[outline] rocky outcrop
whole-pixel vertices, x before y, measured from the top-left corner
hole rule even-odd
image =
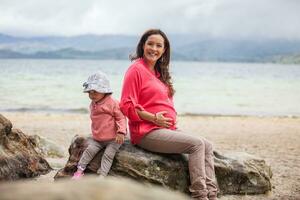
[[[0,114],[0,136],[5,135],[6,135],[11,132],[12,127],[12,123],[10,121]]]
[[[21,130],[17,129],[12,129],[12,125],[10,121],[0,114],[0,181],[9,180],[15,180],[23,178],[29,178],[39,176],[39,175],[48,173],[51,169],[51,168],[45,159],[39,154],[35,151],[33,146],[28,137]]]
[[[30,135],[29,138],[34,147],[36,151],[45,157],[52,158],[63,158],[65,155],[64,150],[59,145],[52,141],[44,137],[36,135]]]
[[[116,156],[111,170],[109,175],[118,176],[123,176],[142,182],[160,185],[183,192],[188,193],[189,178],[187,162],[187,158],[185,156],[176,154],[162,154],[152,153],[131,145],[127,140],[121,147],[119,152]],[[270,168],[265,162],[264,160],[256,158],[248,154],[242,153],[234,153],[230,155],[222,155],[216,152],[215,153],[215,167],[217,179],[221,194],[257,194],[264,193],[271,190],[271,186],[270,179],[272,175]],[[82,153],[88,144],[88,140],[83,137],[76,136],[73,140],[69,148],[69,152],[70,156],[64,168],[58,171],[54,178],[57,179],[65,177],[70,177],[76,170],[76,166]],[[85,173],[95,173],[99,167],[101,157],[104,151],[100,151],[95,157],[88,166]]]
[[[2,184],[0,188],[0,200],[39,200],[41,199],[46,200],[119,200],[186,200],[190,199],[186,196],[177,192],[171,191],[161,188],[142,185],[124,178],[108,178],[102,179],[90,177],[80,181],[74,181],[66,180],[55,182],[32,182],[8,184]]]
[[[232,152],[227,154],[221,155],[220,153],[214,152],[215,158],[215,167],[216,175],[221,193],[226,194],[263,194],[271,190],[272,186],[270,182],[272,175],[271,167],[262,159],[249,154],[244,152]]]

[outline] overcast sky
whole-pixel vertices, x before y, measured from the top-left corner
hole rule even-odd
[[[300,0],[55,0],[0,0],[0,32],[13,35],[77,35],[89,33],[96,34],[123,34],[138,35],[150,28],[159,28],[168,33],[182,33],[203,34],[216,37],[233,38],[250,38],[254,37],[296,39],[300,39]]]

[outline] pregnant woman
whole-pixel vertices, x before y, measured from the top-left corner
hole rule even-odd
[[[145,32],[142,36],[137,46],[135,55],[130,57],[133,62],[126,72],[124,79],[120,105],[122,112],[128,117],[131,140],[133,144],[152,152],[169,153],[183,153],[189,155],[190,190],[192,198],[200,200],[217,200],[217,186],[215,182],[215,177],[213,157],[213,148],[211,143],[203,137],[195,137],[177,130],[176,125],[176,112],[173,102],[174,90],[169,70],[170,54],[170,43],[165,33],[158,29],[152,29]]]

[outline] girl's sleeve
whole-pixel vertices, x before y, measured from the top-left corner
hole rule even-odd
[[[138,99],[141,88],[142,79],[139,72],[134,68],[129,68],[125,75],[123,83],[122,91],[121,95],[120,108],[124,115],[128,117],[130,121],[134,122],[143,121],[139,116],[136,111],[136,109],[142,110],[143,112],[144,108],[139,104]]]
[[[127,134],[127,130],[126,128],[127,124],[126,122],[126,118],[121,111],[119,107],[119,105],[117,101],[116,104],[114,107],[113,112],[114,112],[113,115],[114,115],[117,129],[117,133],[121,133],[125,135]]]

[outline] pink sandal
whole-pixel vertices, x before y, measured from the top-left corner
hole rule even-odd
[[[78,170],[78,171],[75,172],[72,178],[72,180],[78,180],[82,178],[83,175],[84,177],[84,175],[83,171]]]

